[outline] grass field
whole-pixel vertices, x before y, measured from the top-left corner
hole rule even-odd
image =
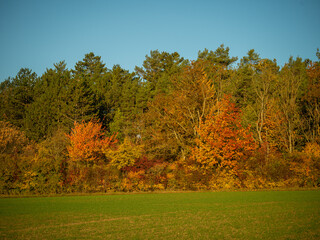
[[[41,197],[33,198],[0,198],[0,239],[177,239],[314,239],[320,239],[320,191],[262,191],[260,192],[205,192],[114,195],[94,196]]]

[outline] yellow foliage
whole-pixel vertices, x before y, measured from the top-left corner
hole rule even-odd
[[[13,154],[18,153],[27,142],[27,140],[24,133],[15,128],[14,126],[7,122],[1,121],[0,122],[0,154],[5,154],[3,153],[9,154]]]
[[[320,184],[320,148],[318,144],[316,143],[308,143],[302,153],[297,154],[296,158],[290,163],[290,168],[293,172],[295,175],[293,179],[292,178],[293,182],[298,183],[299,186],[307,186],[305,185],[314,186],[319,186]]]
[[[136,160],[142,156],[142,152],[143,148],[141,145],[135,145],[130,142],[129,138],[126,137],[123,143],[119,145],[120,146],[116,149],[108,149],[105,153],[111,160],[111,165],[112,165],[119,169],[119,170],[125,167],[133,166]]]
[[[304,153],[305,153],[309,156],[313,157],[320,158],[320,145],[315,142],[311,142],[313,143],[307,143],[305,149],[304,148]]]

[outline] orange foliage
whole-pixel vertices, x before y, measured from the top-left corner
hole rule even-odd
[[[245,128],[241,125],[240,114],[239,110],[235,106],[235,104],[230,101],[229,97],[225,97],[222,101],[217,104],[217,109],[210,114],[205,121],[201,123],[198,129],[197,129],[199,136],[196,140],[196,146],[192,151],[192,157],[199,166],[207,172],[219,168],[229,170],[235,170],[240,161],[246,159],[252,153],[255,148],[255,144],[252,136],[249,132],[249,128]]]
[[[66,135],[70,139],[70,144],[67,148],[69,156],[68,175],[67,182],[72,186],[74,191],[99,191],[107,188],[106,182],[104,180],[106,174],[109,158],[105,154],[109,148],[114,147],[117,142],[114,135],[108,137],[102,128],[102,124],[98,122],[92,121],[87,122],[82,121],[81,123],[76,123],[70,135]]]
[[[69,156],[71,161],[75,162],[88,163],[93,163],[100,159],[98,158],[103,158],[103,152],[107,149],[113,147],[117,142],[114,135],[108,138],[102,128],[102,123],[91,121],[86,124],[83,120],[80,124],[75,122],[74,127],[70,135],[67,135],[70,141],[70,145],[68,149]]]
[[[292,180],[295,184],[299,184],[299,186],[320,186],[320,145],[314,142],[312,143],[307,143],[303,152],[299,153],[290,163],[290,168],[296,176]]]
[[[152,149],[155,158],[162,158],[169,153],[171,158],[175,158],[177,155],[186,156],[190,145],[192,145],[197,134],[196,130],[202,118],[210,113],[210,106],[215,103],[216,96],[214,88],[212,83],[212,79],[209,79],[204,69],[205,66],[203,62],[192,62],[190,66],[185,67],[179,75],[176,75],[171,78],[172,84],[172,91],[168,94],[160,94],[156,96],[149,106],[149,110],[145,117],[152,127],[148,129],[152,138],[148,145],[153,146],[157,146]]]
[[[267,106],[266,111],[265,123],[263,127],[262,138],[264,143],[261,147],[265,147],[266,153],[266,155],[277,152],[279,150],[284,152],[287,148],[288,150],[288,145],[286,135],[287,137],[286,132],[283,126],[285,123],[285,119],[283,115],[282,115],[275,102],[271,101]]]

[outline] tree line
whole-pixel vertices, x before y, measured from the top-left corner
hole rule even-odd
[[[236,64],[238,58],[229,55],[229,48],[221,45],[214,51],[205,50],[199,51],[197,60],[184,59],[176,52],[172,53],[152,51],[146,57],[141,67],[136,67],[132,73],[118,65],[108,69],[99,56],[89,53],[69,71],[64,61],[57,63],[40,76],[26,68],[22,68],[15,76],[0,83],[0,192],[4,194],[84,192],[173,190],[184,190],[295,187],[320,187],[320,52],[316,52],[319,61],[291,57],[281,68],[275,60],[263,59],[252,49]]]

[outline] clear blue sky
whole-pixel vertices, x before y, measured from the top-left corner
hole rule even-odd
[[[59,61],[65,60],[69,69],[73,68],[76,62],[82,60],[85,54],[91,51],[100,56],[109,69],[115,64],[120,64],[123,68],[133,71],[135,66],[141,66],[146,55],[152,50],[172,52],[177,51],[182,57],[192,60],[197,58],[198,51],[204,49],[215,50],[222,43],[230,48],[230,55],[242,58],[250,49],[254,48],[262,58],[276,58],[280,66],[289,60],[289,56],[306,58],[316,60],[316,49],[320,47],[320,0],[254,0],[250,1],[242,0],[217,1],[213,0],[185,0],[181,1],[169,0],[134,0],[130,1],[118,0],[111,1],[87,0],[0,0],[0,82],[10,76],[14,77],[22,66],[30,68],[39,75]]]

